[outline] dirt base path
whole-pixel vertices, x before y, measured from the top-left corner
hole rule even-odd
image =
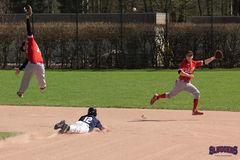
[[[209,146],[236,146],[240,147],[240,112],[205,112],[205,116],[192,116],[190,111],[166,110],[116,109],[98,109],[98,118],[111,129],[111,132],[105,133],[94,132],[84,135],[58,135],[53,129],[53,125],[57,122],[63,119],[70,123],[74,122],[81,115],[86,113],[87,108],[40,107],[0,106],[0,131],[12,131],[21,132],[24,134],[1,141],[0,142],[0,160],[63,160],[67,159],[82,160],[92,159],[99,160],[211,160],[217,160],[221,159],[225,160],[240,159],[240,153],[236,155],[227,154],[209,155]],[[141,118],[142,113],[146,119]]]

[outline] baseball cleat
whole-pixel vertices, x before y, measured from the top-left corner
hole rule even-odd
[[[45,91],[46,87],[42,87],[41,89],[40,87],[40,91],[43,93]]]
[[[152,98],[150,102],[151,106],[152,105],[158,100],[158,94],[155,94]]]
[[[56,130],[63,127],[65,124],[65,120],[60,121],[59,123],[55,124],[54,129]]]
[[[21,92],[17,92],[17,96],[21,98],[23,98],[23,93]]]
[[[64,124],[61,128],[61,130],[57,133],[62,134],[68,132],[70,128],[71,127],[66,124]]]
[[[193,110],[192,115],[203,115],[205,113],[198,111],[194,111]]]

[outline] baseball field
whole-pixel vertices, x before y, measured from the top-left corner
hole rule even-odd
[[[147,160],[197,160],[240,159],[239,154],[220,153],[215,155],[209,155],[209,146],[240,146],[240,105],[239,88],[240,70],[200,70],[196,71],[193,83],[198,87],[201,93],[200,109],[205,111],[203,116],[191,116],[192,102],[192,96],[187,93],[183,93],[171,100],[161,100],[151,107],[149,105],[149,100],[154,93],[169,91],[173,86],[178,75],[175,70],[137,70],[79,71],[46,71],[48,89],[43,94],[38,90],[35,78],[31,82],[30,86],[23,99],[17,98],[16,93],[19,86],[22,74],[18,77],[14,76],[14,71],[0,71],[1,90],[0,95],[0,132],[9,132],[7,136],[17,133],[17,135],[0,141],[0,159],[14,160],[19,159],[31,160],[44,159],[48,160],[75,159],[83,160],[87,159],[108,160],[132,160],[136,159]],[[87,112],[87,106],[96,106],[98,110],[98,117],[101,121],[111,131],[102,133],[95,131],[86,135],[74,134],[59,135],[53,129],[53,125],[64,118],[69,123],[75,122],[79,117]],[[5,137],[4,133],[0,133],[0,137]]]
[[[83,106],[90,106],[118,108],[143,108],[148,106],[150,99],[154,93],[170,91],[174,85],[178,75],[176,70],[164,70],[160,71],[152,70],[145,70],[107,71],[101,70],[103,71],[46,71],[47,87],[46,93],[41,94],[37,85],[36,78],[32,78],[29,89],[27,91],[24,98],[22,99],[17,98],[16,93],[21,82],[22,74],[19,77],[15,76],[14,71],[0,71],[1,88],[0,97],[0,104],[5,105],[12,105],[57,106],[72,106],[76,107]],[[240,77],[240,70],[237,69],[233,70],[200,70],[195,72],[195,78],[192,83],[197,86],[201,93],[201,98],[200,105],[202,109],[207,110],[240,111],[240,100],[239,93],[240,85],[239,81]],[[164,100],[160,101],[151,108],[168,109],[192,109],[192,95],[184,92],[171,100]]]

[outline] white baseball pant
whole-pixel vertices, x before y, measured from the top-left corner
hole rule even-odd
[[[75,123],[70,125],[70,127],[69,132],[72,133],[88,133],[90,131],[89,126],[87,123],[80,121],[79,121],[75,122]]]
[[[175,96],[179,93],[183,91],[185,91],[191,93],[193,95],[194,99],[199,99],[200,97],[200,93],[198,89],[190,82],[186,82],[182,80],[178,79],[177,81],[176,79],[176,83],[174,87],[171,91],[172,92],[166,93],[167,97],[167,98],[171,98]]]
[[[24,73],[20,87],[19,92],[24,93],[27,89],[29,85],[29,83],[31,79],[33,74],[35,74],[38,82],[39,88],[44,88],[46,87],[45,72],[44,64],[39,63],[35,64],[33,64],[29,62],[26,67],[24,71]]]

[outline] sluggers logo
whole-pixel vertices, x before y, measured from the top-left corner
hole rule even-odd
[[[233,146],[210,146],[209,149],[209,154],[211,155],[221,153],[227,153],[235,155],[239,154],[238,153],[238,147],[236,146],[231,147]]]

